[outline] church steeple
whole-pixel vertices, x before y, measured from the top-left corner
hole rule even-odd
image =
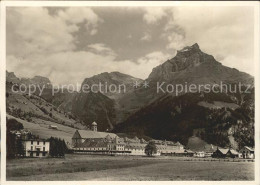
[[[91,125],[92,131],[98,132],[97,131],[97,123],[95,122],[94,121]]]

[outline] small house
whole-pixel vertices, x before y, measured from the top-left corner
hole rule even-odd
[[[241,157],[245,159],[254,159],[255,158],[254,149],[250,147],[246,146],[244,146],[240,151],[241,155],[242,153]]]
[[[190,157],[194,156],[194,152],[191,150],[187,149],[186,148],[184,152],[187,154],[184,156],[189,156]]]
[[[235,150],[233,149],[229,149],[227,153],[226,152],[226,157],[237,158],[239,157],[239,153]]]
[[[219,158],[225,158],[227,153],[229,150],[230,149],[218,148],[217,149],[213,154],[212,157]]]
[[[196,152],[194,153],[194,157],[203,158],[205,157],[205,152],[203,151],[199,151],[201,152]]]
[[[49,129],[53,129],[57,130],[59,128],[57,126],[53,125],[49,125]]]

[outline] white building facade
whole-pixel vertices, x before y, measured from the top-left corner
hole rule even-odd
[[[49,141],[41,140],[28,140],[23,142],[25,150],[25,156],[28,157],[47,157],[49,155],[50,147],[50,143]]]

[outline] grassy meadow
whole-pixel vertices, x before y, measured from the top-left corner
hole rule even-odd
[[[7,180],[10,181],[32,181],[57,180],[61,181],[80,180],[122,180],[120,181],[133,180],[191,180],[254,180],[254,162],[243,162],[216,160],[207,159],[207,161],[201,159],[174,157],[158,157],[152,158],[137,156],[98,156],[69,154],[64,158],[54,159],[56,158],[46,158],[38,159],[32,158],[7,160]]]

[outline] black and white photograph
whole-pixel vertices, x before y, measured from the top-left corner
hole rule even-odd
[[[193,181],[233,181],[246,183],[259,181],[257,173],[259,158],[259,118],[256,119],[256,98],[259,86],[259,57],[259,2],[252,2],[226,5],[221,2],[213,5],[209,2],[202,6],[198,1],[192,6],[186,3],[180,4],[157,2],[152,3],[138,2],[99,5],[103,2],[71,6],[57,2],[57,5],[33,5],[5,6],[5,59],[3,79],[5,99],[1,106],[2,136],[2,159],[5,170],[5,177],[1,177],[7,183],[11,181],[47,181]]]

